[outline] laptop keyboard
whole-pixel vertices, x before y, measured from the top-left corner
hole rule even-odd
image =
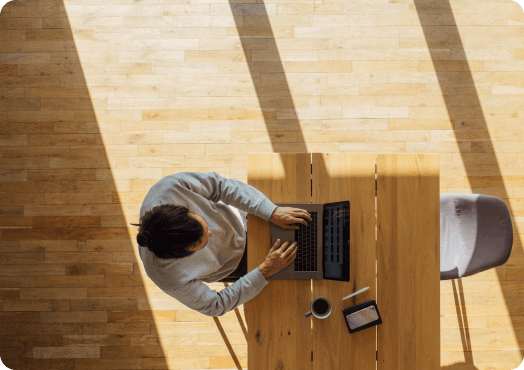
[[[308,226],[299,223],[299,229],[295,231],[295,239],[298,247],[296,257],[294,263],[294,271],[317,271],[317,226],[318,212],[309,212],[313,221],[308,221]]]

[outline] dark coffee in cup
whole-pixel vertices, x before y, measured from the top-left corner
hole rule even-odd
[[[323,314],[327,313],[329,306],[327,302],[324,299],[320,298],[315,301],[313,305],[313,310],[316,314],[321,315],[325,315]]]

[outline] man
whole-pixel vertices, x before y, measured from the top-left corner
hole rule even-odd
[[[238,267],[243,255],[247,238],[247,212],[286,229],[294,229],[299,227],[291,224],[306,223],[312,219],[307,211],[289,207],[277,207],[265,195],[255,188],[234,179],[225,178],[214,172],[182,172],[164,178],[151,187],[143,202],[140,212],[141,223],[137,239],[140,257],[149,278],[163,291],[188,307],[208,316],[221,316],[254,297],[267,285],[268,281],[259,268],[255,268],[237,281],[220,292],[208,288],[203,282],[211,283],[228,276]]]

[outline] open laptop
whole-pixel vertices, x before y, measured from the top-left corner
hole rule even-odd
[[[293,230],[283,229],[271,222],[271,247],[280,239],[280,246],[287,240],[291,240],[291,244],[296,241],[298,246],[295,261],[270,277],[274,279],[323,279],[350,282],[350,201],[344,201],[322,204],[301,203],[285,204],[274,204],[280,207],[290,207],[304,209],[311,215],[312,221],[307,220],[308,226],[298,223],[299,229]]]

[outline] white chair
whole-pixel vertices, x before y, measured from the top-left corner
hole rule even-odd
[[[513,240],[513,230],[509,211],[505,203],[498,197],[479,194],[457,193],[453,194],[440,194],[440,280],[446,280],[467,277],[505,264],[509,258],[512,250]]]

